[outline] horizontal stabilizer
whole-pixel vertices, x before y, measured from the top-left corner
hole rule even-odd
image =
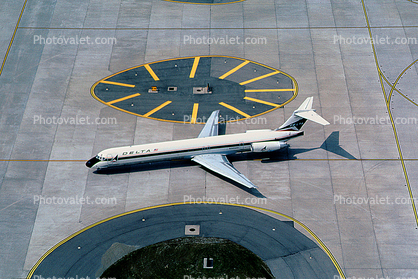
[[[310,120],[319,124],[324,125],[329,125],[330,123],[316,113],[314,109],[312,109],[313,101],[313,97],[308,97],[299,107],[297,110],[295,110],[287,121],[276,130],[300,130],[306,121],[306,120]]]
[[[257,188],[253,183],[236,169],[233,166],[224,155],[218,154],[205,154],[196,156],[191,160],[214,172],[220,175],[230,179],[248,188]]]
[[[312,121],[322,125],[329,125],[330,123],[323,118],[314,111],[313,110],[310,110],[306,111],[296,112],[295,115]]]

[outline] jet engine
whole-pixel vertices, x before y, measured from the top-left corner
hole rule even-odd
[[[287,143],[279,141],[277,142],[262,142],[252,143],[251,146],[252,152],[269,152],[278,150],[284,148],[288,146]]]

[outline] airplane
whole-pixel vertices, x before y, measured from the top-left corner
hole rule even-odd
[[[292,114],[285,123],[276,129],[247,130],[245,133],[222,135],[218,135],[219,110],[213,111],[197,138],[163,142],[128,146],[105,149],[89,160],[85,163],[88,168],[104,169],[113,167],[130,165],[135,164],[184,159],[188,159],[216,173],[250,189],[258,188],[257,186],[241,173],[231,164],[227,158],[228,155],[245,152],[256,152],[254,153],[276,151],[288,146],[287,141],[296,137],[302,136],[304,132],[300,130],[306,121],[310,120],[325,126],[330,124],[312,109],[313,97],[308,97]]]

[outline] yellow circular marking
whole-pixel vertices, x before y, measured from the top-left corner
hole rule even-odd
[[[171,58],[142,64],[142,65],[131,67],[108,76],[101,79],[93,84],[90,90],[92,97],[98,101],[108,106],[123,112],[131,114],[137,116],[161,121],[174,123],[193,124],[205,124],[204,122],[200,122],[196,123],[192,121],[189,122],[185,121],[172,120],[157,118],[151,116],[147,114],[143,114],[143,115],[114,106],[111,102],[106,102],[102,100],[96,95],[94,91],[96,86],[101,83],[107,83],[107,79],[128,71],[138,68],[143,67],[150,69],[150,65],[163,62],[179,60],[185,59],[200,58],[227,58],[239,60],[250,63],[272,70],[276,74],[281,74],[287,77],[292,81],[294,88],[290,88],[286,91],[293,92],[292,97],[288,100],[282,104],[273,107],[273,108],[251,116],[246,114],[247,117],[226,121],[227,122],[236,122],[251,118],[255,118],[275,110],[286,105],[296,98],[299,89],[298,84],[295,78],[290,75],[286,73],[264,64],[246,59],[236,57],[220,55],[204,55],[202,56],[196,56],[175,58]]]
[[[304,229],[315,239],[318,244],[328,256],[333,263],[337,270],[339,274],[341,279],[345,279],[346,278],[342,269],[335,258],[332,253],[319,237],[310,229],[306,225],[294,218],[285,214],[277,212],[276,211],[255,206],[240,204],[209,202],[195,203],[189,202],[177,202],[173,203],[151,206],[147,207],[130,211],[113,216],[102,220],[86,227],[62,240],[55,245],[46,252],[36,263],[32,268],[26,278],[30,279],[37,268],[42,262],[45,258],[61,245],[78,235],[96,226],[111,220],[124,216],[143,211],[153,209],[166,207],[171,206],[189,204],[213,204],[234,206],[247,208],[275,214],[290,220],[298,224]]]

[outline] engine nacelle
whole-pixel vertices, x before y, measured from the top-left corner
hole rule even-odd
[[[288,146],[285,142],[281,142],[280,141],[276,142],[264,142],[252,143],[251,146],[252,152],[267,152],[276,151],[280,149],[284,148]]]

